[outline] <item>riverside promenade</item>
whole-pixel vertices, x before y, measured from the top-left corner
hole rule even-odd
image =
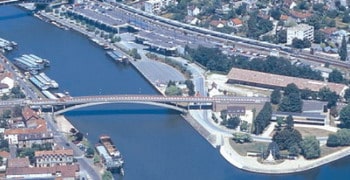
[[[224,133],[210,127],[210,125],[203,125],[203,120],[198,119],[195,117],[191,118],[184,118],[206,139],[214,146],[220,144],[220,152],[225,159],[233,165],[241,169],[253,172],[271,174],[278,174],[299,172],[308,170],[342,158],[350,154],[350,148],[345,148],[337,152],[315,160],[306,160],[301,157],[296,160],[286,160],[279,164],[274,165],[270,164],[262,164],[257,161],[257,158],[244,156],[239,155],[233,148],[229,142],[230,134],[229,132]],[[95,38],[95,35],[85,30],[81,27],[71,23],[67,22],[63,19],[60,19],[56,17],[50,18],[51,16],[43,13],[41,15],[54,21],[88,36]],[[154,80],[150,81],[147,76],[143,74],[146,79],[154,85],[155,84]],[[142,70],[141,68],[137,70],[142,74]],[[106,41],[100,38],[101,42]],[[218,137],[222,138],[218,141]],[[162,75],[167,77],[167,74]],[[207,124],[213,122],[206,122]],[[134,65],[136,68],[138,67]]]

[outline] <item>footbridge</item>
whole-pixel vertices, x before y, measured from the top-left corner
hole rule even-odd
[[[97,105],[111,103],[127,103],[146,104],[168,108],[173,109],[184,112],[196,105],[198,109],[202,109],[203,107],[215,109],[218,105],[223,104],[227,105],[260,104],[269,101],[269,98],[259,97],[247,97],[227,96],[205,97],[195,97],[173,96],[149,95],[97,95],[95,96],[87,96],[67,97],[56,99],[40,99],[30,100],[26,99],[20,100],[14,100],[0,101],[0,107],[11,107],[19,105],[22,106],[27,106],[41,108],[48,108],[61,107],[56,113],[64,113],[64,112],[80,108]]]

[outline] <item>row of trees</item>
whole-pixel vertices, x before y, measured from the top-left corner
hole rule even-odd
[[[272,105],[273,104],[278,104],[279,106],[278,110],[284,112],[302,112],[302,106],[303,104],[302,99],[317,99],[323,101],[327,101],[327,108],[331,109],[336,107],[339,97],[336,92],[330,90],[329,88],[325,87],[321,88],[318,92],[314,92],[308,89],[306,89],[300,90],[293,82],[292,84],[288,84],[284,90],[283,99],[281,94],[280,89],[274,89],[270,96]],[[350,98],[350,91],[348,91],[349,96]]]
[[[322,76],[320,71],[315,71],[308,66],[300,66],[292,65],[289,60],[281,57],[267,56],[266,60],[258,58],[253,59],[249,61],[248,57],[240,56],[233,56],[235,57],[225,55],[217,48],[209,48],[200,46],[196,49],[192,49],[186,46],[185,50],[190,59],[199,63],[206,67],[208,69],[213,71],[228,72],[233,67],[263,72],[288,76],[305,78],[309,79],[320,80],[324,80]]]
[[[268,102],[266,102],[263,107],[261,111],[259,113],[254,120],[253,124],[254,126],[254,131],[252,131],[256,134],[261,134],[264,130],[269,124],[272,117],[272,107],[270,103]]]

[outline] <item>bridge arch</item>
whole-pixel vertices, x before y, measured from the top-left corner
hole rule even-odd
[[[55,114],[53,115],[59,115],[64,113],[70,111],[86,107],[94,106],[98,105],[107,104],[119,104],[123,103],[128,104],[132,103],[133,104],[143,104],[150,105],[172,109],[178,111],[182,113],[187,113],[187,110],[183,108],[176,106],[168,104],[161,103],[155,102],[134,101],[133,102],[127,101],[126,101],[122,101],[118,102],[102,102],[90,103],[80,104],[68,107],[63,109],[53,113]]]

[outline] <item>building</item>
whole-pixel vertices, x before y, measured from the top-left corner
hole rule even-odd
[[[287,28],[287,45],[291,45],[293,40],[294,39],[296,38],[302,40],[305,38],[309,40],[311,42],[313,42],[314,38],[314,27],[306,24],[300,24],[298,25],[293,27]]]
[[[71,149],[58,149],[60,150],[44,151],[35,151],[35,166],[38,167],[48,167],[59,166],[72,165],[73,163],[73,150]]]
[[[147,0],[149,1],[145,1],[144,4],[145,8],[145,12],[152,13],[152,14],[156,14],[160,12],[162,4],[161,0]]]
[[[25,126],[24,128],[18,128],[6,129],[4,132],[4,138],[7,139],[9,144],[13,144],[18,146],[19,148],[30,147],[34,144],[51,143],[53,142],[53,134],[52,132],[48,132],[47,128],[46,121],[37,115],[35,111],[34,111],[28,107],[24,107],[22,111],[22,121],[24,122]]]
[[[187,9],[187,15],[190,16],[196,16],[202,11],[196,6],[191,5],[193,6],[188,6]]]
[[[243,25],[242,21],[238,18],[233,18],[227,22],[227,24],[229,27],[233,27],[237,28],[243,26]]]
[[[29,161],[28,157],[24,158],[17,158],[9,159],[8,162],[6,172],[6,179],[42,179],[46,178],[46,179],[50,178],[69,180],[74,180],[79,178],[79,165],[76,164],[72,165],[66,165],[50,167],[31,167]]]
[[[331,91],[335,91],[338,95],[343,96],[348,86],[342,84],[319,81],[301,78],[286,76],[267,73],[255,71],[236,68],[232,68],[228,75],[228,83],[233,83],[259,87],[271,89],[280,88],[285,88],[289,84],[293,83],[297,85],[299,89],[310,89],[311,91],[318,92],[321,88],[326,87],[330,89]]]
[[[0,95],[3,94],[8,94],[12,88],[13,88],[15,83],[14,80],[13,80],[11,75],[7,73],[0,75]]]

